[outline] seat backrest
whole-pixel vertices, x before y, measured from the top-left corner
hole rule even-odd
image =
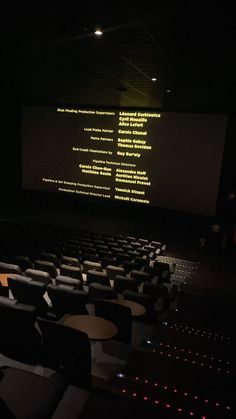
[[[100,284],[101,283],[94,283],[94,282],[89,285],[88,294],[89,292],[89,301],[92,302],[96,299],[113,299],[117,298],[117,296],[116,291],[112,287]]]
[[[68,265],[62,264],[60,268],[60,275],[62,276],[66,276],[81,280],[82,281],[83,279],[81,271],[79,267],[75,266]]]
[[[37,314],[37,308],[34,306],[22,304],[19,303],[15,300],[5,297],[0,297],[0,352],[9,357],[14,359],[28,363],[38,363],[41,356],[41,338],[39,332],[35,327],[35,323]]]
[[[41,255],[40,259],[44,261],[48,261],[53,263],[57,269],[58,268],[60,267],[60,262],[56,254],[43,251],[41,254]]]
[[[130,277],[135,278],[138,283],[139,286],[142,282],[146,281],[151,280],[151,278],[149,274],[148,273],[137,270],[131,270],[130,273]]]
[[[12,263],[17,265],[20,266],[20,267],[23,272],[27,269],[29,269],[33,268],[33,264],[29,256],[19,255],[20,254],[15,254],[11,256],[9,258],[11,262]]]
[[[92,383],[91,376],[91,346],[87,334],[59,323],[43,319],[38,319],[38,324],[42,334],[42,338],[44,361],[44,365],[59,371],[66,373],[70,380],[70,383],[81,388],[89,389]]]
[[[116,275],[124,275],[125,273],[125,272],[124,268],[112,265],[108,265],[106,268],[107,275],[108,275],[111,280],[115,279]]]
[[[102,266],[101,264],[97,262],[94,262],[87,260],[86,259],[83,263],[83,273],[87,273],[90,270],[102,271]]]
[[[118,330],[118,334],[112,339],[125,343],[129,344],[131,343],[132,329],[132,319],[131,312],[130,308],[125,306],[114,303],[109,301],[102,300],[98,300],[94,302],[95,310],[95,315],[106,319],[110,321],[116,325]]]
[[[60,275],[56,277],[56,285],[66,285],[71,286],[76,289],[83,290],[83,285],[80,279],[73,278],[69,276],[66,276]]]
[[[46,289],[46,285],[41,282],[32,280],[30,278],[19,276],[13,277],[15,276],[8,276],[8,286],[12,293],[13,297],[23,304],[27,304],[36,306],[38,310],[38,314],[42,315],[47,313],[48,307],[46,300],[45,301],[44,296]]]
[[[134,279],[126,276],[118,275],[117,275],[114,280],[114,287],[116,291],[116,292],[121,294],[127,289],[137,292],[138,292],[138,282]]]
[[[20,267],[20,266],[14,264],[2,262],[0,262],[0,273],[13,273],[17,274],[22,275],[22,271]]]
[[[49,273],[52,278],[56,278],[57,274],[58,275],[56,267],[53,262],[51,262],[43,260],[36,260],[34,263],[35,270],[36,269],[41,270],[46,272]]]
[[[78,258],[73,258],[68,256],[64,256],[64,254],[61,259],[62,264],[69,266],[74,266],[79,268],[80,267],[80,263]]]
[[[53,309],[57,317],[59,318],[65,314],[88,314],[86,307],[85,307],[88,301],[88,293],[84,291],[78,290],[71,287],[65,285],[61,285],[57,286],[58,285],[49,284],[47,287],[47,292],[52,304]]]
[[[129,290],[125,290],[123,294],[123,298],[129,300],[136,302],[144,306],[146,310],[145,315],[142,316],[143,319],[148,321],[152,321],[154,316],[154,306],[152,297],[149,295],[148,295],[141,293],[137,293]],[[140,317],[139,320],[141,319]]]
[[[42,270],[32,269],[27,269],[25,272],[25,276],[37,281],[41,282],[47,285],[48,284],[52,282],[50,274],[48,272],[40,271]]]
[[[104,285],[110,286],[110,281],[108,276],[106,273],[92,270],[89,270],[87,273],[87,285],[88,285],[94,282]]]
[[[129,273],[132,270],[137,270],[138,268],[138,264],[132,262],[126,261],[124,261],[122,265],[125,271],[125,273]]]

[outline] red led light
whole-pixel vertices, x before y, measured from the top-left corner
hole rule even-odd
[[[210,402],[206,399],[205,402],[206,403]]]
[[[226,409],[229,410],[230,410],[230,406],[227,406]]]
[[[219,406],[219,404],[220,403],[216,402],[216,406]]]
[[[162,387],[166,390],[169,388],[166,386]]]
[[[183,411],[182,408],[177,408],[177,409],[178,412],[182,412]]]
[[[184,396],[187,396],[188,394],[189,393],[184,393]]]
[[[148,380],[143,381],[146,383],[148,383]]]
[[[142,398],[146,401],[149,399],[147,398],[149,397],[145,396]]]
[[[122,389],[122,392],[125,393],[126,393],[126,389]]]
[[[194,396],[194,399],[198,399],[198,396]]]
[[[159,404],[159,401],[157,400],[154,401],[155,404]]]
[[[191,416],[194,416],[194,413],[193,412],[189,412],[190,417]]]
[[[177,389],[172,390],[176,393],[177,393]]]
[[[170,408],[172,406],[169,404],[164,405],[167,407],[165,408]]]
[[[158,383],[154,383],[154,386],[157,387],[158,385]]]
[[[135,393],[133,393],[132,396],[135,397],[138,395]]]
[[[139,377],[134,378],[137,380],[139,380]]]

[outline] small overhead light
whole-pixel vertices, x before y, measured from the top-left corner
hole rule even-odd
[[[157,78],[153,77],[150,79],[154,82],[158,81],[157,80]]]
[[[168,89],[166,89],[167,94],[168,93],[172,93],[172,90]]]
[[[103,33],[100,29],[96,29],[94,33],[95,33],[96,36],[102,36],[103,34]]]

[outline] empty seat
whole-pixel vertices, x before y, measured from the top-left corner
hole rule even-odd
[[[169,300],[168,289],[162,284],[154,284],[149,282],[145,282],[143,285],[143,293],[150,296],[153,300],[155,309],[158,311],[162,311],[168,307]]]
[[[151,278],[149,274],[148,273],[137,270],[131,270],[130,273],[130,277],[134,278],[138,283],[139,286],[142,282],[149,280],[151,280]]]
[[[136,302],[140,304],[145,307],[146,311],[145,314],[141,317],[145,320],[149,321],[153,321],[154,319],[154,306],[152,297],[148,295],[141,293],[137,293],[129,290],[125,290],[123,294],[123,298],[129,300]]]
[[[74,278],[73,278],[69,276],[65,276],[59,275],[56,279],[56,285],[66,285],[71,286],[76,289],[83,290],[83,285],[81,280]]]
[[[127,344],[131,344],[132,328],[132,319],[131,312],[130,308],[123,305],[120,305],[113,302],[107,301],[95,301],[94,303],[96,316],[98,316],[110,321],[115,324],[118,330],[117,335],[113,339]]]
[[[34,419],[38,418],[49,419],[53,417],[54,412],[61,400],[68,386],[68,379],[65,375],[54,373],[49,377],[45,377],[22,369],[4,366],[0,368],[1,381],[0,382],[0,415],[1,419],[14,419],[18,418],[25,419]]]
[[[87,389],[91,387],[92,383],[91,376],[91,346],[87,335],[83,332],[53,321],[42,319],[38,319],[38,324],[42,334],[43,356],[43,361],[44,365],[66,375],[67,378],[72,385]]]
[[[51,282],[52,282],[50,274],[48,272],[40,271],[42,270],[31,269],[27,269],[25,272],[25,276],[35,280],[35,281],[39,281],[47,285],[48,284]]]
[[[148,243],[150,242],[146,239],[139,238],[138,241],[142,246],[150,244]]]
[[[37,311],[36,307],[34,306],[18,303],[17,300],[1,296],[0,299],[0,347],[1,353],[8,357],[28,363],[38,363],[41,356],[41,349],[40,344],[41,338],[39,333],[35,326]]]
[[[17,275],[18,276],[13,276],[9,275],[8,280],[8,286],[12,293],[14,299],[17,299],[20,303],[25,304],[34,305],[37,309],[37,314],[42,315],[46,315],[48,310],[48,306],[46,300],[45,301],[44,296],[46,289],[46,285],[41,282],[32,280],[29,278]]]
[[[22,273],[22,271],[19,265],[12,264],[3,262],[0,262],[0,273],[13,273],[21,275]]]
[[[141,248],[137,248],[137,253],[138,251],[139,255],[144,256],[148,256],[150,252],[148,249]]]
[[[80,268],[76,266],[66,265],[62,264],[60,268],[60,275],[63,276],[67,276],[78,279],[82,281],[83,281],[82,273],[81,272]]]
[[[95,262],[95,263],[99,262],[100,258],[99,258],[98,254],[92,254],[86,253],[82,253],[81,258],[82,258],[82,262],[86,261]]]
[[[101,283],[94,283],[94,282],[89,285],[88,294],[89,292],[89,301],[92,302],[97,299],[108,299],[108,300],[117,298],[117,296],[116,291],[112,287],[100,284]]]
[[[138,264],[137,264],[133,262],[125,261],[122,265],[125,271],[126,274],[127,272],[127,274],[132,270],[137,270],[138,268]]]
[[[105,285],[110,286],[110,282],[109,278],[107,274],[103,272],[91,270],[90,269],[87,273],[87,285],[88,285],[94,282],[99,283],[103,285]]]
[[[78,258],[73,258],[68,256],[64,256],[64,254],[61,259],[61,263],[64,265],[78,267],[78,268],[80,267],[80,263]]]
[[[134,260],[134,263],[138,264],[139,268],[139,269],[143,267],[148,265],[149,263],[148,259],[144,256],[145,257],[138,256],[140,257],[136,257]]]
[[[111,280],[115,279],[116,275],[123,275],[125,272],[124,268],[112,265],[108,265],[106,268],[107,275],[108,275],[110,280]]]
[[[29,269],[33,268],[33,264],[31,260],[28,256],[18,255],[19,254],[15,254],[9,257],[9,258],[11,262],[12,263],[17,265],[20,266],[20,267],[23,272],[27,269]]]
[[[107,265],[110,265],[114,266],[116,262],[116,258],[114,256],[114,258],[110,256],[102,256],[101,262],[102,266],[103,269],[107,267]]]
[[[102,271],[102,265],[99,263],[86,260],[83,263],[83,273],[87,273],[90,270]]]
[[[56,277],[58,274],[57,270],[53,262],[50,262],[42,260],[36,260],[34,263],[34,265],[35,269],[47,272],[48,273],[49,273],[52,278],[56,278]]]
[[[128,277],[120,275],[117,275],[114,280],[114,288],[116,292],[122,294],[126,289],[138,292],[138,283],[135,279]]]
[[[88,300],[88,293],[84,291],[75,289],[71,287],[64,285],[56,286],[58,285],[49,284],[47,287],[47,292],[49,297],[51,301],[53,310],[58,318],[59,318],[66,314],[88,314],[86,307]]]
[[[151,241],[150,245],[151,243],[151,246],[154,246],[157,250],[157,248],[161,248],[162,244],[161,242],[157,241]]]
[[[151,277],[151,278],[155,277],[159,277],[160,276],[159,273],[158,269],[155,268],[151,266],[148,265],[144,267],[144,272],[147,272]]]
[[[40,260],[51,262],[55,265],[56,268],[59,268],[60,266],[60,262],[56,254],[47,252],[42,252],[41,255]]]

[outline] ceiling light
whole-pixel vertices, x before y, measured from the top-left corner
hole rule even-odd
[[[100,36],[104,34],[103,33],[100,29],[96,29],[94,33],[95,33],[96,36]]]
[[[172,93],[172,90],[168,89],[166,89],[167,94],[168,93]]]
[[[153,77],[150,79],[154,82],[158,81],[157,80],[157,78]]]

